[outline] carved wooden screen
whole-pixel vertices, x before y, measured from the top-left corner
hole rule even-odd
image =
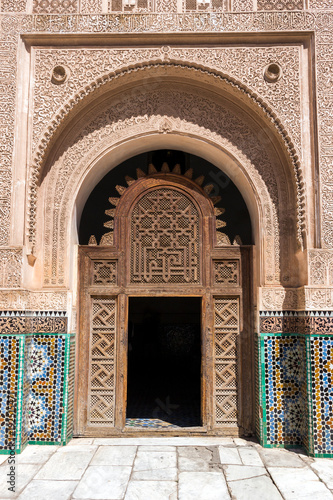
[[[113,298],[108,298],[94,297],[92,303],[90,362],[89,370],[90,372],[90,390],[88,396],[88,425],[109,426],[114,424],[115,382],[115,343],[116,321],[116,300]]]
[[[200,283],[199,235],[199,214],[193,202],[182,193],[174,189],[164,188],[154,190],[143,196],[133,209],[131,224],[131,266],[130,279],[131,283],[145,283],[149,284],[172,283],[182,283],[195,284]]]
[[[236,297],[220,297],[214,299],[214,378],[215,426],[237,426],[237,382],[236,361],[237,337],[239,333],[239,299]]]

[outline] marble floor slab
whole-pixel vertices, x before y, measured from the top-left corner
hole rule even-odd
[[[11,498],[22,500],[214,500],[333,500],[333,459],[307,457],[302,450],[265,449],[252,439],[215,437],[170,437],[136,438],[75,438],[66,447],[30,445],[21,454],[16,456],[15,475],[15,491],[9,491],[7,481],[9,469],[8,457],[2,456],[0,462],[0,500]]]

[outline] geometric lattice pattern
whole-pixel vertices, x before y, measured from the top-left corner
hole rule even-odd
[[[0,379],[1,383],[0,396],[1,403],[0,426],[0,453],[8,453],[14,444],[17,453],[21,452],[27,443],[64,444],[68,441],[68,434],[72,433],[73,419],[72,410],[74,392],[70,389],[74,384],[74,335],[64,334],[15,334],[11,335],[0,335]]]
[[[31,387],[29,403],[29,441],[40,442],[50,441],[61,442],[62,417],[63,409],[63,391],[65,371],[65,351],[66,345],[64,336],[44,335],[39,335],[34,338],[31,353]]]
[[[235,260],[223,260],[219,261],[213,261],[214,271],[214,284],[232,285],[236,286],[240,284],[240,280],[239,261]]]
[[[239,298],[214,298],[214,305],[214,396],[215,426],[224,425],[237,426],[237,343],[237,339],[239,332]]]
[[[77,0],[33,0],[33,13],[50,13],[57,14],[66,13],[68,14],[72,13],[76,13],[78,9],[78,5],[79,1]]]
[[[311,368],[309,375],[309,399],[312,410],[311,419],[312,420],[309,435],[309,451],[317,456],[333,455],[333,337],[327,337],[319,336],[312,336],[307,339],[307,350]]]
[[[17,408],[19,393],[20,357],[24,356],[24,342],[22,336],[8,336],[0,336],[0,352],[1,352],[0,367],[0,450],[12,449],[16,449],[16,434],[19,417],[17,414]]]
[[[175,189],[162,188],[153,190],[141,198],[134,208],[131,223],[131,283],[151,284],[166,283],[185,283],[192,284],[200,283],[199,232],[199,214],[195,206],[189,198]]]
[[[103,285],[116,284],[117,272],[117,261],[93,261],[93,270],[92,285]]]
[[[303,10],[304,6],[303,4],[303,0],[257,0],[257,11],[266,11],[287,10]]]
[[[296,334],[277,334],[261,336],[261,358],[264,388],[263,403],[264,422],[263,426],[265,443],[269,445],[303,445],[306,433],[306,414],[307,410],[306,383],[305,339],[300,337]]]
[[[92,298],[92,305],[91,335],[90,364],[90,389],[88,399],[88,421],[89,425],[110,426],[114,425],[115,377],[115,341],[116,319],[116,299],[112,298]]]

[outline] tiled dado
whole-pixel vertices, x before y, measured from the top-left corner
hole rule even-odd
[[[284,311],[276,312],[266,311],[260,313],[260,324],[259,331],[262,333],[287,333],[310,334],[333,334],[333,311],[319,311],[321,312],[311,311],[296,312],[290,311]]]
[[[44,333],[15,334],[0,335],[0,403],[1,407],[0,420],[0,453],[9,453],[11,449],[15,449],[16,453],[20,453],[28,443],[33,444],[66,444],[72,436],[74,383],[74,334]]]
[[[332,313],[304,313],[280,312],[270,313],[264,312],[260,318],[260,331],[256,339],[257,361],[257,433],[262,445],[267,447],[286,446],[303,446],[311,456],[333,456],[333,342]]]
[[[67,333],[67,321],[66,312],[56,311],[0,311],[0,334],[25,333]]]

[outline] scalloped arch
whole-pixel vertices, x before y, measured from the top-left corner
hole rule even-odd
[[[85,108],[89,103],[100,95],[100,90],[109,83],[132,73],[152,68],[167,67],[187,69],[213,77],[229,87],[234,94],[238,92],[249,99],[249,103],[255,103],[264,118],[272,124],[285,147],[285,152],[290,162],[294,178],[297,198],[296,202],[297,218],[297,237],[299,244],[303,244],[303,231],[305,231],[305,198],[303,178],[300,161],[293,143],[288,132],[277,115],[267,103],[253,91],[239,80],[213,68],[187,62],[174,60],[163,61],[159,59],[128,66],[101,76],[83,88],[72,98],[63,105],[51,121],[39,142],[32,162],[30,178],[28,237],[30,242],[34,243],[35,237],[35,218],[38,182],[49,152],[53,146],[57,137],[70,121],[75,108],[79,111]]]

